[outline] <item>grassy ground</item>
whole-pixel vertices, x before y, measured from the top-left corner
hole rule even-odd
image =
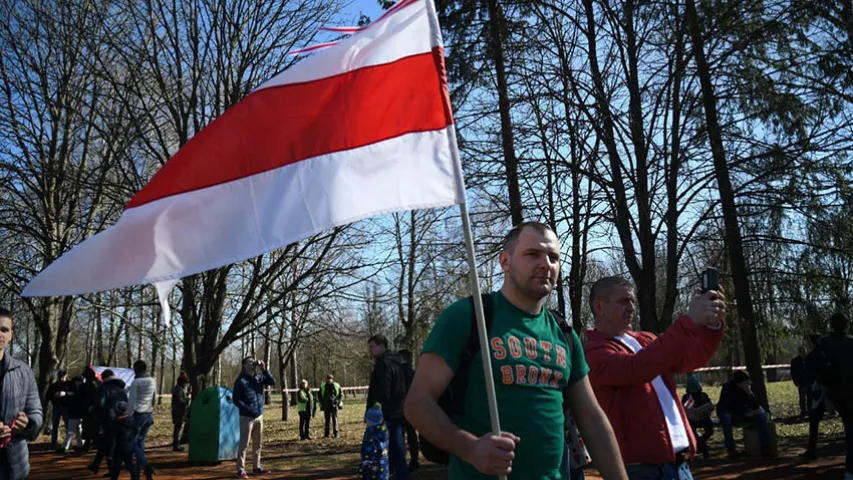
[[[716,432],[710,443],[712,450],[712,460],[697,460],[692,467],[696,478],[719,479],[801,479],[840,478],[843,474],[843,433],[840,420],[835,416],[822,422],[818,452],[823,458],[817,462],[803,463],[796,457],[805,447],[808,425],[804,420],[791,418],[799,411],[796,389],[788,382],[768,384],[772,412],[776,421],[780,457],[776,459],[744,459],[733,461],[725,458],[721,431]],[[275,473],[268,478],[296,479],[333,478],[353,478],[357,466],[363,429],[364,397],[347,397],[345,407],[340,413],[341,434],[338,439],[323,439],[323,422],[321,411],[311,423],[312,441],[298,441],[298,417],[294,407],[290,407],[288,422],[281,421],[281,400],[278,396],[265,412],[263,464]],[[148,439],[148,461],[158,469],[157,478],[208,479],[232,478],[235,470],[233,460],[211,465],[189,464],[186,453],[173,453],[170,446],[172,429],[168,405],[161,405],[155,410],[155,422]],[[47,451],[48,436],[43,434],[32,448],[32,470],[30,478],[34,480],[97,478],[84,468],[93,455],[68,454],[63,456]],[[446,471],[438,466],[426,464],[424,469],[412,476],[412,480],[434,480],[446,478]],[[719,395],[719,387],[706,387],[707,393],[715,402]],[[594,469],[588,469],[588,478],[598,478]],[[736,430],[736,439],[740,440],[740,432]]]

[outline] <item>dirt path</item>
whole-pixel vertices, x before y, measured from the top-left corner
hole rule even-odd
[[[780,452],[781,457],[774,459],[748,459],[732,460],[725,458],[713,458],[707,461],[697,460],[693,467],[695,479],[753,479],[757,480],[772,479],[838,479],[843,477],[843,444],[835,443],[821,450],[820,454],[825,457],[813,462],[804,462],[795,456],[797,452],[791,449]],[[157,468],[157,479],[186,479],[193,480],[234,478],[234,464],[230,461],[219,464],[189,464],[186,453],[172,453],[170,446],[156,446],[148,450],[148,461]],[[86,467],[92,456],[75,454],[59,455],[47,451],[45,444],[32,445],[30,479],[37,480],[70,479],[102,479],[106,471],[94,476]],[[275,473],[264,478],[279,479],[354,479],[351,467],[341,468],[341,463],[347,463],[352,451],[335,454],[312,452],[303,454],[293,453],[278,456],[271,454],[266,458],[272,463],[291,463],[304,464],[305,457],[316,457],[319,462],[310,468],[306,467]],[[412,480],[436,480],[445,478],[445,470],[436,466],[430,465],[412,476]],[[586,478],[599,479],[594,470],[589,470]],[[121,478],[129,478],[126,473]]]

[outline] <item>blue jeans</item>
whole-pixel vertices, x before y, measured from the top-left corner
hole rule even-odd
[[[408,480],[409,476],[408,467],[406,459],[406,451],[404,443],[404,426],[402,420],[388,420],[387,423],[389,438],[389,463],[395,467],[395,480]]]
[[[584,470],[581,466],[581,468],[574,468],[570,469],[570,480],[584,480],[585,478]]]
[[[52,410],[51,435],[51,445],[55,446],[57,444],[58,438],[60,419],[62,419],[67,431],[69,422],[69,412],[66,406],[54,406]]]
[[[134,448],[134,453],[136,460],[136,468],[139,469],[148,464],[145,457],[145,443],[147,435],[153,423],[153,415],[151,412],[146,413],[137,412],[133,415],[137,431],[136,440]]]
[[[763,409],[758,415],[744,419],[738,419],[738,423],[751,423],[756,426],[759,434],[759,438],[762,448],[767,448],[770,444],[770,437],[767,425],[767,416]],[[735,443],[733,437],[733,426],[734,420],[732,414],[718,413],[718,417],[722,423],[724,435],[724,442],[727,450],[735,450]]]
[[[692,474],[686,462],[679,465],[670,463],[668,464],[641,464],[627,465],[626,470],[630,480],[693,480]]]

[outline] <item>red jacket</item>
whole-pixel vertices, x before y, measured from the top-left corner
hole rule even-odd
[[[590,368],[589,378],[598,402],[607,415],[615,433],[625,464],[648,463],[673,463],[675,458],[665,418],[652,383],[659,374],[674,398],[688,435],[691,455],[695,454],[696,442],[675,388],[673,373],[686,373],[706,365],[719,346],[724,335],[724,326],[716,330],[696,325],[686,316],[682,316],[658,337],[649,332],[627,332],[644,347],[636,355],[619,342],[594,329],[587,330],[587,341],[584,345],[585,355]]]

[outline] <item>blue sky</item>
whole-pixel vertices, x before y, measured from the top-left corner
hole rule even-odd
[[[377,0],[353,0],[349,7],[345,8],[343,13],[345,17],[350,17],[357,19],[360,12],[363,13],[372,19],[376,19],[381,14],[382,10],[379,5]]]

